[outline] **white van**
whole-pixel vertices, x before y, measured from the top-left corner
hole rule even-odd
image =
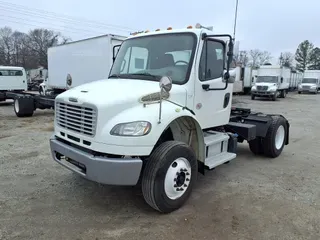
[[[27,91],[27,78],[25,70],[23,67],[9,66],[0,66],[0,90],[1,92],[8,91]]]

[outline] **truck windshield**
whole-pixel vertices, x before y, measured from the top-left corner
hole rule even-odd
[[[302,81],[302,83],[317,83],[317,79],[311,78],[304,78]]]
[[[265,83],[277,83],[278,81],[278,77],[276,76],[257,76],[256,82],[260,83],[264,82]]]
[[[118,53],[110,73],[109,78],[123,78],[159,81],[161,77],[165,75],[171,77],[174,84],[183,84],[188,81],[194,53],[196,45],[196,38],[194,34],[190,33],[175,33],[173,34],[169,34],[146,36],[125,40],[122,45]]]

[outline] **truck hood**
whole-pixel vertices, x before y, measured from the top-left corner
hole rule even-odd
[[[125,79],[104,79],[81,85],[77,87],[71,89],[61,94],[57,98],[57,100],[63,100],[69,102],[69,98],[77,99],[78,102],[88,103],[93,104],[97,106],[102,105],[115,105],[132,102],[138,103],[140,98],[148,94],[160,92],[159,82],[153,81]],[[179,85],[173,85],[170,94],[170,99],[180,104],[185,105],[186,101],[187,91],[183,86]]]

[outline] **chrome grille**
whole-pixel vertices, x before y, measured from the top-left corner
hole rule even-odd
[[[268,90],[268,86],[257,86],[257,90],[260,91],[267,91]]]
[[[90,107],[86,106],[80,106],[58,102],[57,101],[56,110],[56,118],[57,124],[61,127],[72,131],[78,133],[83,134],[89,136],[94,136],[96,128],[96,121],[97,117],[96,110]]]
[[[310,88],[310,86],[303,86],[301,87],[305,90],[309,90]]]

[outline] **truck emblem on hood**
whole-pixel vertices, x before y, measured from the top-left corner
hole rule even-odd
[[[71,102],[78,102],[78,99],[76,98],[70,97],[69,100]]]

